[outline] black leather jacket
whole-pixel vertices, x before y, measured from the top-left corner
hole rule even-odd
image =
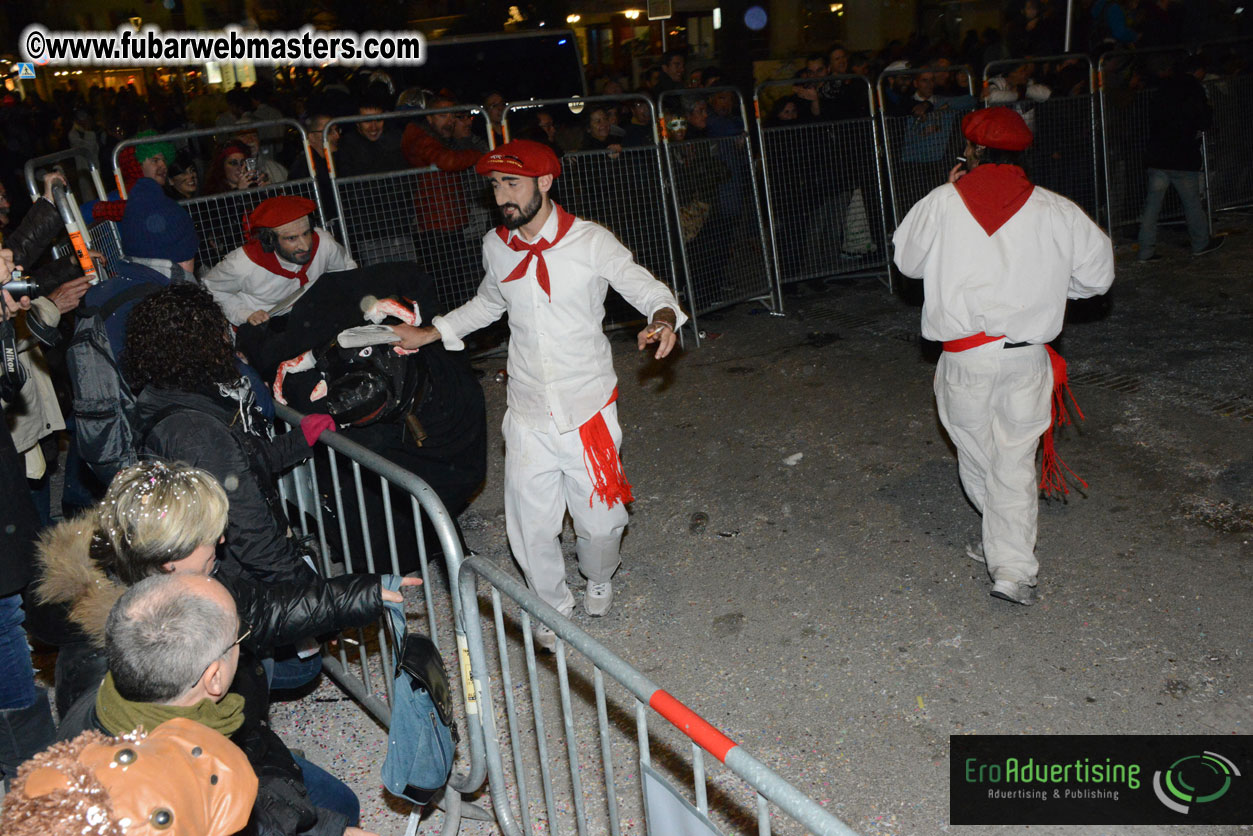
[[[65,226],[54,205],[43,198],[37,198],[17,228],[4,236],[4,246],[13,251],[14,264],[23,266],[24,272],[34,275],[41,295],[46,295],[65,282],[82,275],[82,269],[73,255],[64,256],[35,269],[36,263],[57,236],[65,232]]]

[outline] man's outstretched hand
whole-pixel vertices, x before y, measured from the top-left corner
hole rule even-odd
[[[441,340],[440,332],[433,326],[417,326],[398,324],[389,326],[395,331],[400,338],[399,344],[403,349],[415,350],[423,346]]]
[[[637,339],[638,349],[642,351],[650,344],[657,343],[658,347],[654,357],[661,360],[670,354],[677,342],[677,336],[675,312],[668,308],[658,311],[652,322],[639,333]]]
[[[396,603],[403,603],[403,596],[400,591],[383,589],[381,592],[382,601]],[[423,581],[420,578],[410,577],[403,577],[400,582],[401,587],[422,585]]]

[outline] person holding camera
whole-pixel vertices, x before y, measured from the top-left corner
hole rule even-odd
[[[23,624],[22,592],[32,578],[33,556],[38,517],[25,477],[26,468],[13,442],[6,422],[0,425],[0,671],[5,672],[0,687],[0,778],[7,784],[16,774],[17,766],[52,742],[54,731],[51,709],[46,691],[37,687]],[[0,249],[0,328],[8,333],[17,312],[31,308],[30,292],[10,291],[15,266],[10,249]]]
[[[249,236],[249,242],[232,252],[204,276],[205,287],[211,292],[233,326],[264,323],[283,302],[328,272],[356,269],[357,265],[347,252],[326,230],[313,225],[312,216],[317,209],[316,202],[303,197],[284,195],[263,200],[243,221]]]
[[[234,139],[222,147],[211,162],[205,178],[203,195],[212,195],[269,185],[268,179],[264,173],[258,170],[257,161],[250,147]]]

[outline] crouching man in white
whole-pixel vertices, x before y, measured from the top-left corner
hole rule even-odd
[[[506,447],[504,492],[508,541],[530,587],[545,601],[567,616],[573,611],[574,598],[567,586],[559,538],[567,508],[573,518],[580,571],[588,580],[583,606],[596,617],[608,612],[613,598],[612,576],[620,564],[619,548],[632,496],[618,456],[621,434],[616,412],[617,381],[609,342],[603,333],[604,301],[611,286],[651,320],[638,337],[638,347],[657,342],[656,358],[665,358],[676,344],[676,332],[687,320],[670,290],[634,261],[632,253],[602,226],[573,216],[551,200],[549,192],[562,166],[550,148],[535,142],[517,139],[482,157],[475,170],[488,177],[503,224],[483,238],[485,276],[474,298],[426,327],[394,326],[405,348],[415,348],[440,339],[448,350],[463,349],[462,337],[509,314],[508,407],[502,426]],[[537,642],[551,650],[556,636],[542,627],[535,632]]]

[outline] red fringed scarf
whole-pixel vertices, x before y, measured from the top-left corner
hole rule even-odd
[[[955,186],[966,207],[990,237],[1023,206],[1030,196],[1034,188],[1022,168],[1015,165],[981,164],[955,182]]]
[[[243,248],[247,256],[253,263],[274,274],[288,278],[298,280],[301,287],[309,282],[307,273],[316,255],[319,245],[319,236],[315,230],[312,236],[312,243],[309,260],[301,266],[299,271],[293,272],[282,267],[276,254],[272,252],[265,252],[259,240],[254,239],[245,244]]]
[[[1067,472],[1086,488],[1089,484],[1063,462],[1055,450],[1054,430],[1071,422],[1063,400],[1068,395],[1081,421],[1084,417],[1068,384],[1066,361],[1050,345],[1046,345],[1054,376],[1054,385],[1052,397],[1052,422],[1043,435],[1043,459],[1042,476],[1039,488],[1049,497],[1061,497],[1069,492],[1066,477]]]
[[[514,251],[528,253],[501,282],[510,282],[524,277],[533,258],[537,258],[536,278],[539,285],[545,292],[551,302],[550,278],[543,254],[545,250],[557,244],[571,228],[576,218],[554,202],[552,210],[556,212],[558,222],[556,235],[551,242],[542,239],[534,244],[523,241],[520,235],[510,238],[510,230],[503,225],[498,227],[496,231],[501,240]]]
[[[578,429],[583,446],[585,466],[595,488],[589,499],[589,508],[593,507],[594,501],[598,496],[609,509],[619,502],[624,504],[634,502],[631,487],[625,476],[617,449],[602,414],[598,412]],[[618,394],[616,387],[606,406],[616,401]]]

